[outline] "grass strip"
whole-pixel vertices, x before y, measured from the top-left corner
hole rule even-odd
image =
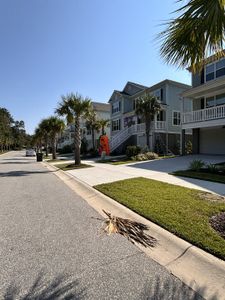
[[[180,170],[182,171],[176,171],[171,173],[169,173],[173,175],[187,177],[192,178],[209,181],[221,183],[225,183],[225,176],[223,175],[215,174],[211,173],[207,173],[194,171],[184,170]]]
[[[200,191],[153,180],[144,178],[134,178],[95,186],[96,189],[143,216],[178,236],[207,251],[225,260],[225,240],[209,225],[209,218],[217,213],[225,211],[225,202],[221,201],[216,201],[206,200],[201,196],[206,194]]]
[[[53,165],[60,169],[64,171],[79,169],[88,168],[92,167],[91,165],[83,164],[78,165],[72,164],[64,163],[62,164],[57,164]]]

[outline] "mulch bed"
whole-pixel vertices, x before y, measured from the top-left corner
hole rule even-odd
[[[221,212],[223,213],[220,213],[216,215],[211,217],[210,219],[210,223],[214,230],[216,230],[225,240],[225,212]]]

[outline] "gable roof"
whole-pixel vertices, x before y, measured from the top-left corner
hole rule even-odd
[[[97,111],[108,112],[110,112],[110,105],[107,103],[96,102],[92,102],[93,109]]]

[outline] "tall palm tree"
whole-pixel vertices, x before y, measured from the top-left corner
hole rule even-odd
[[[81,135],[80,137],[80,121],[81,117],[85,116],[90,108],[91,104],[91,100],[88,98],[83,98],[81,95],[72,93],[66,96],[62,96],[62,101],[60,102],[56,111],[60,116],[66,116],[68,124],[74,122],[75,126],[74,139],[74,147],[75,165],[80,165],[81,162],[80,157]]]
[[[101,129],[101,134],[103,135],[107,134],[105,132],[105,127],[107,127],[109,125],[110,121],[109,119],[100,119],[96,122],[98,122],[99,126]]]
[[[150,149],[150,145],[149,136],[152,128],[151,127],[152,121],[153,121],[156,114],[161,110],[161,106],[157,100],[158,99],[154,96],[146,93],[143,95],[136,99],[136,114],[144,119],[146,130],[146,144],[148,148],[149,149]]]
[[[65,126],[65,125],[64,121],[56,116],[52,116],[47,119],[48,120],[49,128],[50,128],[49,135],[51,140],[52,152],[52,158],[53,160],[57,158],[56,153],[57,144],[57,140],[58,134],[62,132],[64,130]]]
[[[44,119],[39,123],[38,128],[39,128],[41,133],[42,133],[42,137],[44,140],[45,146],[46,156],[47,158],[49,153],[48,151],[49,145],[49,141],[50,137],[49,134],[51,129],[50,126],[49,122],[49,118],[46,118]]]
[[[98,122],[96,112],[95,112],[92,107],[85,116],[86,122],[86,127],[91,130],[92,140],[92,147],[94,151],[96,147],[95,142],[95,131],[99,131],[100,127],[99,123]]]
[[[214,53],[218,58],[225,55],[222,50],[224,45],[225,19],[225,0],[189,0],[189,2],[183,5],[183,6],[175,12],[181,14],[176,18],[171,20],[166,24],[167,28],[158,35],[162,41],[161,47],[160,49],[161,55],[167,63],[173,64],[183,68],[188,66],[193,72],[201,70],[204,59]],[[177,1],[181,2],[182,0]]]
[[[37,152],[42,151],[42,147],[43,133],[39,127],[38,126],[35,130],[35,132],[32,138],[32,144],[36,146],[37,150]]]

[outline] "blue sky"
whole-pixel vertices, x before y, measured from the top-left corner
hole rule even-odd
[[[8,109],[16,119],[25,121],[27,132],[32,133],[39,121],[43,118],[53,114],[62,95],[72,92],[78,92],[85,96],[91,97],[94,101],[107,102],[114,89],[121,90],[128,80],[149,86],[167,78],[190,84],[190,74],[185,70],[178,70],[174,67],[166,65],[160,57],[159,52],[159,45],[155,40],[156,35],[163,28],[159,25],[171,17],[170,13],[176,9],[178,5],[175,0],[158,1],[140,0],[0,0],[0,106]]]

